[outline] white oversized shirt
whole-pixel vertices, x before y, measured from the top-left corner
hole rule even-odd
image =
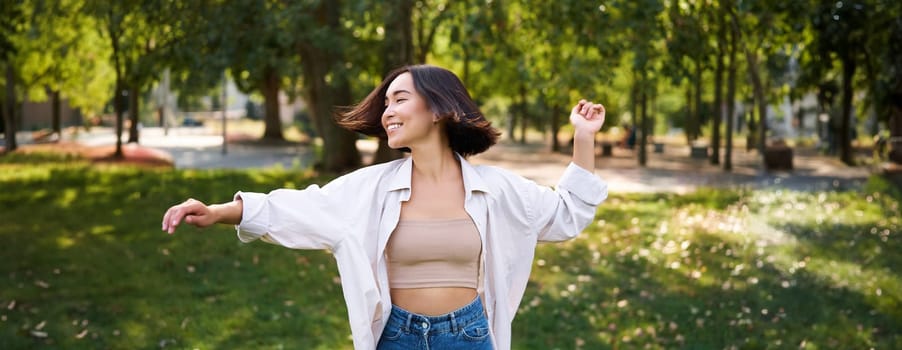
[[[243,216],[237,229],[240,241],[249,242],[257,239],[295,249],[330,249],[336,259],[347,309],[355,349],[375,349],[391,310],[390,289],[385,251],[386,245],[399,220],[402,202],[409,200],[411,192],[412,158],[406,158],[363,168],[335,179],[323,187],[312,185],[302,190],[278,189],[267,194],[239,192],[234,197],[243,199]],[[485,307],[495,349],[510,349],[511,324],[523,296],[530,273],[537,241],[561,241],[574,238],[594,219],[596,208],[607,196],[607,184],[600,178],[573,163],[569,164],[555,189],[537,184],[520,176],[493,166],[473,166],[459,155],[465,191],[465,210],[477,226],[485,253],[483,281],[485,297]]]

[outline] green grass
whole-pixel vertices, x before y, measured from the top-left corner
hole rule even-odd
[[[814,193],[767,191],[702,190],[691,194],[614,195],[599,209],[597,222],[575,241],[539,246],[530,284],[514,324],[514,349],[800,348],[805,349],[902,348],[902,293],[899,196],[876,180],[865,191]],[[326,252],[289,250],[261,243],[241,244],[230,227],[200,229],[182,228],[174,237],[159,231],[162,210],[190,196],[213,203],[228,200],[235,190],[261,191],[326,182],[303,171],[273,169],[249,171],[173,171],[90,165],[71,158],[0,158],[0,259],[0,349],[141,349],[152,348],[203,349],[330,349],[351,347],[345,309],[333,260]]]

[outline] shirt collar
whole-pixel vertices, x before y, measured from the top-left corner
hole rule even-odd
[[[412,157],[406,157],[401,163],[391,181],[388,187],[388,191],[394,191],[404,189],[410,189],[411,187],[412,161]]]
[[[464,157],[456,153],[461,163],[462,177],[467,195],[475,191],[479,191],[489,193],[489,188],[485,181],[473,165],[466,161]],[[407,157],[400,165],[397,170],[396,175],[389,184],[388,191],[392,191],[411,188],[412,162],[412,157]]]
[[[478,171],[476,170],[474,166],[467,162],[465,158],[459,154],[457,154],[461,164],[462,174],[465,190],[468,196],[471,192],[478,191],[490,193],[489,188],[485,181]]]

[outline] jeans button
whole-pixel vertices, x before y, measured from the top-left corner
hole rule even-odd
[[[422,328],[427,329],[428,329],[428,324],[425,322],[424,322],[420,325],[422,325]]]

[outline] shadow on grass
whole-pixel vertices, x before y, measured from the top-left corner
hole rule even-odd
[[[115,167],[101,170],[77,165],[50,169],[45,175],[3,181],[3,187],[15,190],[0,192],[0,236],[7,244],[0,246],[0,254],[5,262],[0,269],[6,280],[0,298],[5,326],[0,332],[0,349],[26,349],[41,345],[67,349],[196,348],[341,348],[350,346],[347,317],[333,260],[327,253],[315,251],[294,251],[260,243],[247,246],[236,241],[233,228],[220,227],[201,230],[183,227],[172,237],[159,230],[164,209],[190,196],[210,202],[227,201],[237,189],[263,192],[279,187],[301,187],[313,180],[307,175],[287,172],[163,171]]]
[[[682,348],[707,349],[741,348],[899,348],[902,344],[902,317],[899,313],[899,276],[888,269],[899,260],[898,242],[887,244],[874,235],[849,248],[843,238],[824,238],[869,231],[870,225],[831,225],[829,231],[814,225],[784,224],[777,227],[801,237],[797,240],[768,241],[750,231],[731,235],[698,231],[679,234],[655,232],[658,224],[669,219],[681,205],[699,205],[689,196],[676,201],[668,199],[657,205],[662,195],[642,195],[627,199],[615,197],[601,209],[598,218],[604,220],[603,226],[590,227],[581,239],[559,245],[541,245],[537,254],[532,281],[514,323],[514,349],[659,349]],[[860,274],[830,270],[831,260],[861,266]],[[815,240],[809,237],[813,231],[829,233]],[[726,208],[728,199],[709,208]],[[876,254],[874,239],[884,245]],[[878,270],[877,277],[869,278],[872,269]],[[807,266],[787,263],[807,261]],[[872,293],[882,287],[882,296]],[[656,223],[643,223],[656,217]]]

